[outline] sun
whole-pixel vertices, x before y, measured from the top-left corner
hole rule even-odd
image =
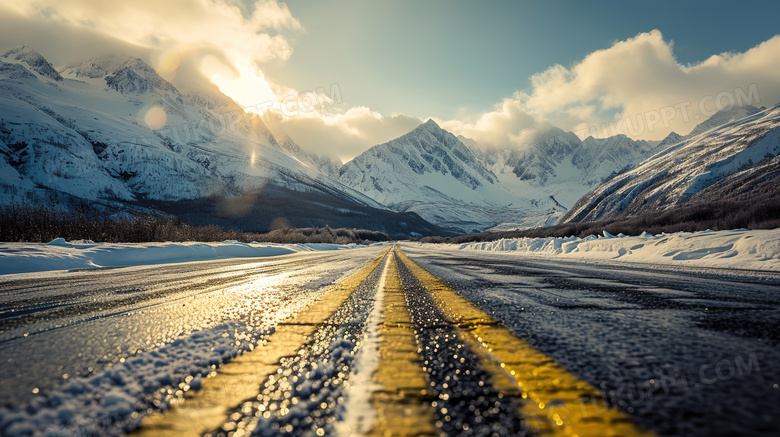
[[[206,55],[201,62],[201,71],[218,87],[220,91],[240,104],[246,111],[260,114],[270,108],[278,105],[278,101],[263,73],[250,62],[237,62],[235,72],[227,67],[222,61],[211,55]]]

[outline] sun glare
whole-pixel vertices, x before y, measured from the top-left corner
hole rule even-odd
[[[224,93],[244,107],[247,112],[261,113],[278,102],[262,72],[254,68],[249,62],[236,65],[237,73],[229,68],[221,61],[213,56],[205,56],[201,62],[201,71]]]

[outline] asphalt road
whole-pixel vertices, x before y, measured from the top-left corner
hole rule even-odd
[[[312,253],[255,260],[246,259],[113,269],[73,271],[55,275],[7,282],[0,279],[0,383],[1,403],[18,405],[37,397],[33,390],[38,389],[37,395],[55,390],[72,378],[98,374],[108,367],[148,351],[168,345],[197,331],[228,325],[238,331],[229,335],[255,343],[282,318],[310,305],[320,288],[338,279],[357,264],[364,264],[382,251],[369,249],[365,251]]]
[[[611,403],[630,413],[640,424],[663,435],[709,436],[714,435],[775,435],[780,429],[780,309],[780,279],[777,275],[701,269],[667,268],[656,266],[569,262],[554,260],[526,259],[499,254],[492,255],[473,252],[443,252],[410,246],[402,246],[411,257],[524,339],[577,375],[600,389]]]
[[[780,276],[760,273],[570,262],[471,252],[445,251],[438,247],[403,244],[398,252],[388,247],[278,257],[60,273],[0,283],[0,389],[5,407],[0,410],[0,435],[119,435],[129,433],[152,435],[665,435],[674,436],[776,435],[780,422]]]

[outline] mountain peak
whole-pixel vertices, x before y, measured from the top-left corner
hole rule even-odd
[[[69,65],[62,70],[64,74],[77,78],[104,79],[109,87],[123,94],[142,94],[157,91],[179,95],[178,90],[160,76],[155,69],[138,57],[128,56],[108,55],[87,60],[80,63]]]
[[[428,119],[422,126],[425,126],[429,128],[441,129],[439,125],[432,119]]]
[[[760,109],[750,105],[746,105],[744,106],[731,106],[721,109],[704,121],[695,127],[687,136],[689,138],[693,137],[720,126],[755,114],[762,111]]]
[[[685,137],[672,131],[662,140],[658,143],[656,147],[660,148],[664,148],[671,145],[676,144],[683,140]]]
[[[32,70],[40,75],[56,81],[61,81],[64,79],[45,58],[37,52],[23,45],[21,45],[3,54],[3,59],[11,61],[15,61],[26,64]]]
[[[66,74],[72,75],[76,77],[84,77],[94,79],[104,78],[115,74],[125,68],[134,70],[138,73],[142,73],[156,72],[152,67],[139,58],[130,56],[109,55],[89,59],[82,62],[66,66],[63,70]]]
[[[440,127],[434,120],[428,119],[427,121],[421,124],[411,131],[410,130],[409,134],[427,132],[435,135],[440,136],[442,132],[447,132]]]
[[[409,202],[428,201],[432,198],[462,199],[464,195],[483,200],[484,190],[492,192],[495,182],[496,176],[484,167],[467,147],[451,133],[443,129],[434,120],[428,120],[407,133],[387,142],[373,146],[343,166],[339,171],[339,182],[371,197],[384,205],[401,205]],[[439,215],[449,217],[460,216],[460,212],[450,216],[452,209]],[[481,194],[474,194],[482,186]],[[432,217],[426,212],[424,216]]]
[[[27,54],[32,53],[36,54],[40,56],[37,52],[24,45],[20,45],[10,50],[3,54],[3,58],[7,58],[11,57],[15,55],[18,56]]]
[[[439,141],[443,143],[451,143],[447,140],[448,135],[453,137],[455,139],[453,135],[449,132],[441,128],[436,122],[429,118],[427,121],[421,124],[403,136],[418,136],[422,134],[428,134],[433,136]]]
[[[2,55],[5,58],[18,53],[30,50],[27,46],[24,45],[20,45],[8,51]]]

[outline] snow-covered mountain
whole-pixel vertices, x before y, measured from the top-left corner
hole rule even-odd
[[[518,226],[530,227],[550,224],[566,211],[551,195],[513,191],[500,182],[499,176],[486,166],[472,148],[468,147],[459,139],[430,120],[408,133],[394,140],[373,147],[344,165],[339,172],[339,182],[365,193],[379,202],[397,211],[413,211],[433,223],[466,232],[481,230],[505,223],[512,223]]]
[[[523,228],[552,225],[584,194],[610,177],[635,165],[656,150],[652,145],[623,136],[601,139],[589,138],[582,141],[573,133],[552,128],[537,138],[534,144],[515,150],[484,150],[472,140],[464,137],[456,137],[430,120],[408,133],[387,143],[375,146],[344,165],[339,172],[339,181],[397,211],[413,211],[429,221],[465,232],[493,229]]]
[[[393,214],[365,195],[336,183],[319,169],[328,163],[300,159],[289,143],[279,144],[259,116],[245,113],[241,107],[216,89],[178,88],[164,79],[149,65],[136,57],[106,56],[66,66],[58,72],[43,56],[26,47],[19,47],[0,56],[0,201],[6,203],[14,201],[40,202],[62,197],[80,199],[121,209],[122,205],[132,205],[209,198],[234,198],[251,193],[288,191],[306,193],[305,200],[322,205],[323,216],[350,215]],[[407,217],[409,223],[422,221],[414,217]],[[395,219],[404,223],[404,217],[395,215]]]
[[[367,227],[402,234],[435,232],[436,228],[425,221],[462,232],[552,225],[566,214],[566,220],[590,220],[652,208],[665,208],[703,194],[724,193],[748,182],[764,189],[777,164],[774,125],[777,108],[736,107],[718,112],[684,137],[674,133],[656,144],[621,136],[580,140],[576,135],[553,127],[537,136],[532,144],[517,149],[485,150],[472,140],[452,135],[430,120],[401,137],[373,147],[346,164],[305,151],[277,124],[266,125],[261,116],[249,114],[207,80],[166,80],[139,58],[112,56],[94,58],[56,69],[39,53],[21,46],[0,56],[0,202],[46,202],[63,198],[84,200],[116,210],[171,207],[192,215],[193,205],[207,204],[212,218],[243,214],[242,224],[267,223],[277,218],[292,219],[296,225],[328,225]],[[169,206],[186,200],[188,206]]]
[[[472,190],[495,183],[495,176],[483,167],[470,151],[453,135],[439,127],[432,119],[410,132],[390,142],[373,147],[346,164],[340,172],[340,181],[359,189],[382,204],[396,204],[410,199],[409,184],[397,184],[400,175],[404,173],[418,181],[424,182],[428,187],[453,197],[460,197],[464,189]],[[457,185],[451,184],[452,180],[456,181]]]
[[[590,137],[581,141],[575,134],[552,128],[538,136],[535,142],[521,149],[510,149],[482,151],[477,148],[473,149],[490,170],[499,176],[500,183],[512,191],[520,193],[534,193],[538,196],[552,196],[566,208],[570,208],[581,196],[613,175],[631,168],[655,151],[656,147],[644,141],[633,140],[623,135],[600,139]]]
[[[562,220],[571,222],[603,220],[631,216],[647,212],[663,211],[688,203],[722,200],[737,196],[746,201],[776,196],[780,170],[780,105],[767,109],[745,108],[725,110],[715,115],[689,135],[646,160],[634,169],[612,178],[581,199]],[[745,114],[745,118],[735,119],[736,116]],[[703,130],[709,126],[718,126],[707,130]]]

